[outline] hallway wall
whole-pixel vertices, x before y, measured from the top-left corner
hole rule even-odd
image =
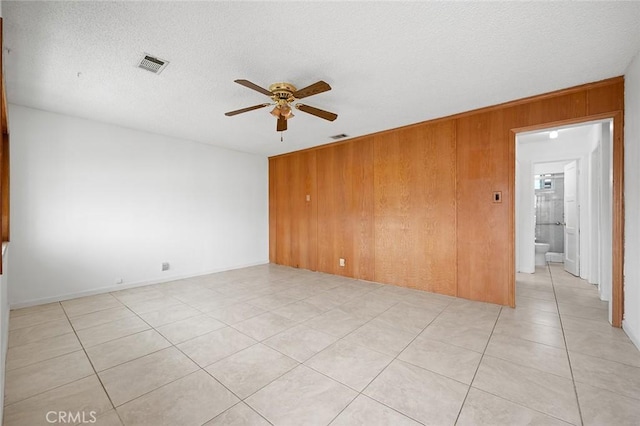
[[[553,189],[536,189],[536,210],[535,214],[536,220],[536,224],[535,235],[536,241],[550,244],[549,252],[564,253],[564,234],[562,225],[557,224],[562,223],[564,219],[564,180],[563,173],[553,174],[550,178],[553,183]]]
[[[625,222],[625,293],[624,308],[625,318],[623,322],[623,327],[635,344],[640,348],[640,220],[637,220],[640,216],[640,179],[640,142],[640,52],[628,68],[625,74],[625,90],[626,102],[624,135],[625,139],[625,212],[627,220]]]
[[[580,251],[580,257],[584,259],[585,266],[587,265],[591,247],[587,232],[590,222],[590,216],[587,208],[590,195],[588,189],[588,178],[591,174],[588,160],[590,153],[598,143],[598,137],[601,125],[595,124],[563,131],[561,130],[557,139],[549,139],[532,142],[526,142],[526,135],[519,137],[517,145],[517,157],[519,161],[518,179],[516,183],[518,187],[518,198],[516,202],[518,258],[517,265],[519,272],[534,273],[535,269],[534,260],[534,247],[531,242],[534,238],[533,224],[534,220],[533,209],[534,185],[533,178],[535,170],[541,163],[545,163],[578,159],[580,204],[580,226],[581,230]],[[587,278],[587,269],[580,267],[582,278]],[[597,128],[598,132],[593,131]]]
[[[8,346],[10,309],[8,297],[8,257],[7,255],[9,251],[8,246],[4,243],[2,249],[4,252],[2,257],[3,267],[3,274],[0,275],[0,400],[4,401],[4,390],[6,367],[6,359]],[[0,404],[0,421],[2,421],[4,404]]]

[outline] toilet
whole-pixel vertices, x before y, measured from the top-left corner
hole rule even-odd
[[[546,243],[540,243],[536,242],[535,245],[535,265],[538,266],[546,266],[546,254],[549,250],[550,248],[550,244]]]

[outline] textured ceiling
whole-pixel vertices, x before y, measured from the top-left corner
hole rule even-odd
[[[640,2],[363,2],[3,2],[6,77],[9,102],[249,152],[271,155],[331,142],[330,136],[341,133],[357,136],[623,74],[640,47]],[[267,108],[232,117],[223,116],[224,112],[268,101],[267,97],[232,82],[240,77],[265,87],[274,82],[287,81],[302,87],[322,79],[330,84],[334,90],[305,99],[305,103],[340,114],[333,123],[297,111],[282,142]],[[170,61],[169,65],[159,76],[135,67],[144,51]]]

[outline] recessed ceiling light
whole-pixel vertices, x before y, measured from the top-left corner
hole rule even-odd
[[[554,139],[558,138],[558,131],[554,130],[555,131],[551,131],[549,135],[550,139]]]

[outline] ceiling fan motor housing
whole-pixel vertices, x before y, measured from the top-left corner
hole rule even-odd
[[[275,83],[269,86],[269,91],[273,93],[272,99],[278,104],[291,103],[297,99],[292,94],[297,91],[295,86],[289,83],[282,82],[280,83]]]

